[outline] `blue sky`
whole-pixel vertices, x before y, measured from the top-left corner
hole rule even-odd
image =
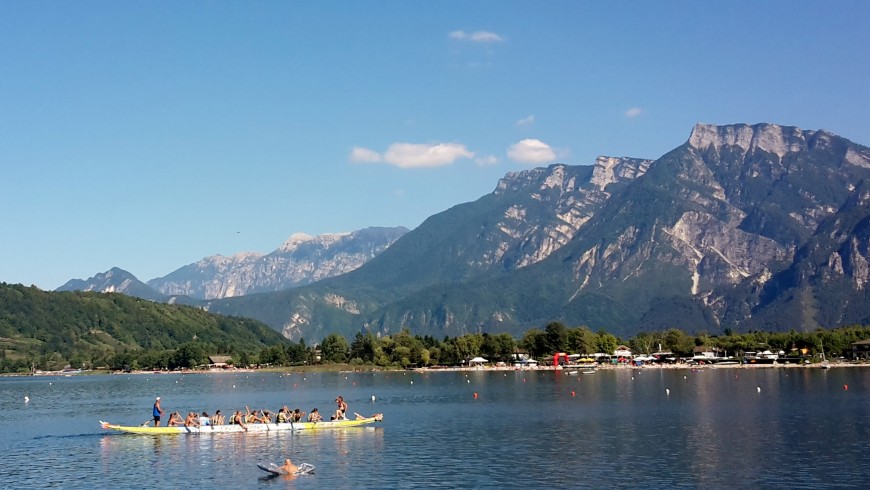
[[[736,1],[687,2],[515,1],[204,2],[180,1],[118,2],[5,0],[0,7],[0,281],[54,289],[72,278],[86,278],[117,265],[146,281],[210,255],[274,250],[293,233],[343,232],[370,226],[418,226],[426,217],[491,192],[505,173],[558,162],[588,166],[599,155],[655,158],[686,141],[695,122],[719,124],[768,122],[831,131],[862,144],[870,145],[870,2]]]

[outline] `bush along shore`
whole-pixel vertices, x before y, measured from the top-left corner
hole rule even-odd
[[[866,359],[870,351],[870,326],[855,326],[809,332],[766,332],[734,333],[726,329],[722,335],[699,334],[691,335],[677,329],[640,334],[628,339],[622,339],[603,330],[595,332],[586,327],[568,327],[554,321],[542,329],[532,328],[518,339],[506,334],[470,334],[439,340],[429,336],[416,336],[407,330],[383,336],[359,332],[350,342],[339,334],[330,334],[319,343],[307,344],[305,339],[294,341],[284,339],[258,350],[235,348],[229,343],[217,345],[193,339],[173,349],[125,348],[117,352],[90,356],[80,351],[71,355],[56,351],[48,351],[16,357],[7,350],[0,362],[0,372],[30,374],[49,372],[53,374],[74,374],[96,370],[107,372],[128,372],[219,371],[245,369],[271,369],[284,371],[412,369],[476,369],[552,367],[554,353],[564,353],[565,357],[555,363],[569,366],[579,359],[591,359],[598,368],[641,367],[691,368],[701,366],[838,366]],[[486,359],[483,363],[471,363],[476,358]]]

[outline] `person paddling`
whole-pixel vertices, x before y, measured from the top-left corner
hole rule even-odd
[[[289,475],[295,475],[298,471],[298,467],[289,459],[285,459],[284,465],[278,467]]]
[[[160,397],[158,396],[155,401],[153,408],[153,412],[154,426],[156,427],[160,425],[161,416],[163,415],[164,411],[161,407],[160,402]]]

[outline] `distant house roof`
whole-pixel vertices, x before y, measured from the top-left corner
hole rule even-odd
[[[693,348],[693,352],[695,353],[710,352],[717,353],[721,351],[721,349],[717,347],[713,346],[696,346]]]
[[[232,359],[231,356],[220,356],[216,355],[214,356],[210,356],[208,357],[210,365],[211,364],[226,364]]]
[[[855,346],[864,345],[870,345],[870,339],[865,339],[867,340],[858,341],[851,344],[851,345]]]

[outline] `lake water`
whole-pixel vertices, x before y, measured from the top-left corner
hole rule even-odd
[[[564,488],[568,487],[677,488],[866,488],[870,483],[870,369],[801,369],[801,368],[683,370],[624,369],[572,376],[554,371],[282,374],[272,373],[134,375],[0,378],[0,400],[3,455],[0,488],[209,488]],[[98,420],[136,426],[149,419],[154,396],[161,396],[165,410],[230,413],[245,406],[275,410],[283,405],[332,413],[339,393],[349,402],[349,412],[385,414],[382,425],[312,433],[139,436],[103,431]],[[292,480],[265,479],[255,463],[287,458],[316,465],[316,474]]]

